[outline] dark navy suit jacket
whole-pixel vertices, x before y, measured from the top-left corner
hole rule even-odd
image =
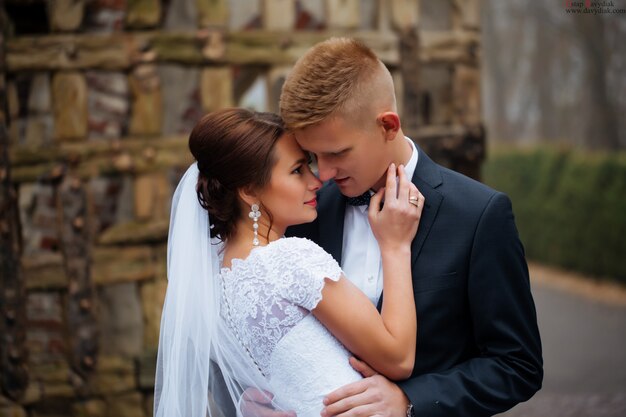
[[[510,202],[507,196],[471,179],[436,164],[418,147],[419,159],[412,181],[425,197],[425,205],[417,234],[412,243],[412,276],[418,323],[416,359],[412,377],[398,384],[413,404],[416,417],[461,416],[467,417],[488,416],[502,412],[531,397],[541,386],[543,375],[541,345],[523,246],[519,239]],[[345,200],[332,180],[320,190],[318,198],[318,217],[315,222],[290,228],[286,234],[311,238],[341,263]]]

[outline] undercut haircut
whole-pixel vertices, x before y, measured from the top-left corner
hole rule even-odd
[[[280,113],[287,128],[291,130],[301,129],[318,123],[332,116],[359,117],[363,109],[371,105],[372,99],[390,101],[389,107],[395,109],[395,100],[392,77],[384,65],[372,50],[361,42],[351,38],[331,38],[314,46],[298,60],[283,85],[280,101]],[[377,94],[372,95],[374,89]],[[384,85],[381,91],[380,85]]]

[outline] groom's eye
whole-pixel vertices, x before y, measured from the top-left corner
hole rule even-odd
[[[333,157],[340,157],[345,155],[349,150],[350,149],[343,149],[343,150],[331,153],[330,155]]]

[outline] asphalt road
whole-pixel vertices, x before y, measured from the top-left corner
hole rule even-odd
[[[525,403],[520,404],[499,417],[626,417],[626,305],[604,302],[597,297],[592,298],[533,281],[533,290],[542,340],[545,372],[543,387],[535,396]]]

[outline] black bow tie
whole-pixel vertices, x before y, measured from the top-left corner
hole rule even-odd
[[[349,205],[356,206],[360,206],[364,205],[369,206],[369,203],[371,198],[371,194],[369,190],[365,191],[362,195],[354,197],[347,197],[347,202]]]

